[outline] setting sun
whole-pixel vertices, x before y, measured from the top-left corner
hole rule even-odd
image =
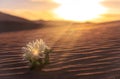
[[[60,18],[67,20],[82,21],[87,21],[92,20],[96,18],[99,18],[101,14],[105,13],[106,9],[100,4],[102,0],[73,0],[75,1],[71,0],[55,0],[53,1],[57,2],[60,6],[54,10],[55,14]]]

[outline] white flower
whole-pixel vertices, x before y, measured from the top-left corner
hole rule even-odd
[[[47,51],[45,50],[50,50],[50,48],[44,43],[42,39],[38,40],[36,40],[28,43],[26,46],[22,48],[24,54],[23,55],[24,59],[28,60],[29,61],[36,61],[40,59],[45,59],[45,55]]]

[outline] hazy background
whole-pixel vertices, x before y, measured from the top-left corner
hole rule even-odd
[[[60,4],[55,2],[57,1],[55,0],[0,0],[0,11],[1,11],[11,14],[24,17],[25,18],[32,20],[37,20],[41,19],[46,20],[57,20],[55,19],[59,20],[59,19],[55,14],[53,11],[54,10],[60,6]],[[101,3],[100,4],[108,10],[103,14],[102,13],[101,17],[97,18],[97,21],[100,22],[108,21],[119,20],[120,16],[120,0],[101,0]],[[74,6],[74,2],[73,0],[73,5],[70,6]],[[79,11],[79,8],[75,8],[78,9]],[[69,3],[70,0],[68,0]]]

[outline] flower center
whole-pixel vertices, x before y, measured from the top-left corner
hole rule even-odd
[[[33,55],[38,56],[39,52],[37,49],[33,49]]]

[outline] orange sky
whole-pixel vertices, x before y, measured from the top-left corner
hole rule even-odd
[[[18,16],[19,16],[32,20],[37,20],[41,19],[48,20],[57,20],[55,19],[59,20],[58,16],[54,13],[54,10],[60,7],[61,5],[54,0],[0,0],[0,11],[1,11],[12,14]],[[107,9],[106,12],[102,12],[104,13],[100,15],[100,17],[90,21],[102,22],[105,21],[119,20],[120,16],[120,0],[102,0],[100,4],[102,6]],[[73,1],[73,4],[75,0],[65,0],[68,1]],[[87,8],[84,7],[84,8],[89,10],[91,8],[87,7],[89,8],[85,7]],[[68,6],[75,6],[71,4],[71,5]],[[79,8],[74,8],[77,9],[79,10]],[[86,3],[87,5],[87,2]]]

